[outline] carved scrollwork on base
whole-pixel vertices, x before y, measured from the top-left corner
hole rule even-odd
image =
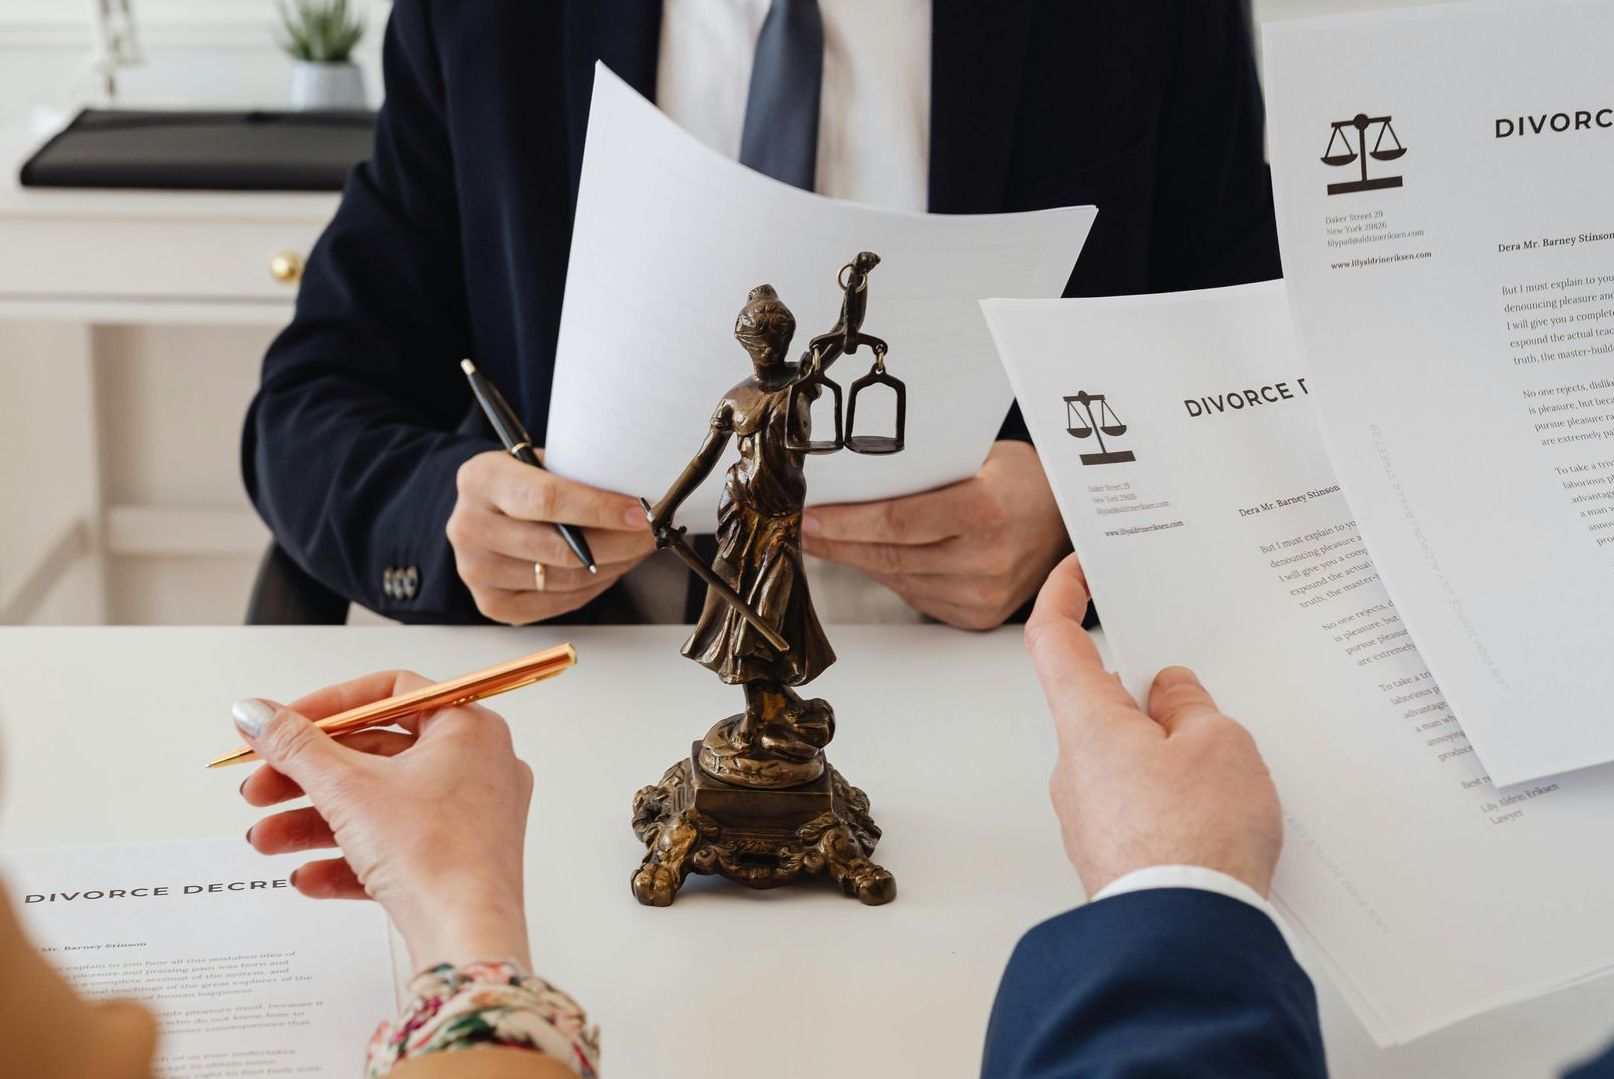
[[[780,792],[737,788],[708,777],[688,758],[669,768],[659,784],[642,788],[634,798],[634,832],[647,847],[646,857],[632,879],[634,895],[645,905],[668,906],[690,872],[720,875],[755,889],[785,885],[805,875],[826,873],[849,895],[870,906],[890,902],[897,892],[893,876],[869,858],[882,833],[870,816],[867,796],[830,767],[820,781],[800,790]]]

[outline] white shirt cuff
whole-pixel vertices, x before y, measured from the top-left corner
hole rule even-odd
[[[1277,913],[1268,901],[1247,884],[1223,872],[1199,866],[1181,865],[1158,865],[1135,870],[1116,879],[1089,898],[1091,903],[1132,892],[1168,888],[1187,888],[1211,892],[1246,903],[1265,913],[1281,926]]]

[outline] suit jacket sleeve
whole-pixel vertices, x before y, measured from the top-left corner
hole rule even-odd
[[[1190,889],[1158,889],[1130,893],[1090,904],[1034,928],[1019,943],[1006,970],[991,1017],[982,1072],[984,1079],[1119,1079],[1160,1075],[1325,1077],[1326,1069],[1314,992],[1269,916],[1248,904],[1214,893]]]
[[[1565,1073],[1565,1079],[1614,1079],[1614,1047],[1610,1047],[1600,1054]]]
[[[371,159],[356,168],[346,184],[339,210],[309,258],[292,323],[272,345],[264,361],[261,387],[246,420],[242,451],[245,484],[260,513],[291,557],[317,579],[352,600],[406,622],[475,620],[473,600],[458,578],[443,529],[455,502],[456,468],[471,456],[498,443],[456,430],[471,415],[472,401],[457,361],[472,352],[457,212],[454,151],[445,123],[444,93],[426,0],[399,0],[388,27],[383,59],[387,91]],[[384,569],[417,567],[418,583],[414,598],[389,597],[382,591]]]

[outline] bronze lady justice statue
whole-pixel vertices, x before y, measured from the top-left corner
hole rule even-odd
[[[745,690],[746,710],[717,723],[691,753],[634,798],[634,829],[649,850],[632,883],[636,897],[645,905],[669,905],[689,872],[718,873],[756,888],[785,884],[803,873],[826,871],[848,892],[868,904],[886,903],[896,896],[894,878],[868,858],[881,834],[869,815],[867,797],[827,764],[823,750],[834,734],[834,711],[822,698],[803,699],[796,691],[836,660],[812,605],[800,549],[800,526],[806,491],[804,454],[859,446],[840,427],[840,390],[825,374],[836,358],[867,343],[876,355],[875,370],[858,385],[879,382],[898,392],[897,438],[865,437],[859,452],[894,452],[901,447],[902,385],[884,373],[885,342],[861,333],[868,277],[879,257],[865,251],[842,270],[843,312],[835,328],[814,340],[798,364],[787,360],[796,320],[769,284],[753,288],[735,324],[735,336],[753,361],[754,373],[723,395],[702,447],[659,503],[646,511],[659,547],[671,549],[709,584],[703,611],[682,653]],[[737,440],[740,457],[729,469],[719,507],[716,560],[708,567],[670,524],[678,508],[715,468],[732,438]],[[813,443],[810,407],[826,388],[835,395],[835,438]],[[856,384],[848,420],[855,418]]]

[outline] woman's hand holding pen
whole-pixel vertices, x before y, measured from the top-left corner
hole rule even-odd
[[[380,672],[318,691],[283,708],[254,698],[238,702],[234,710],[237,729],[267,762],[244,781],[240,793],[252,806],[271,807],[307,795],[313,806],[280,811],[258,821],[246,835],[256,850],[268,854],[340,848],[340,858],[309,861],[293,872],[292,886],[313,898],[373,898],[382,903],[408,944],[416,969],[440,962],[506,958],[529,964],[522,868],[525,830],[532,789],[531,769],[514,755],[507,725],[497,714],[476,705],[455,707],[401,721],[407,732],[368,729],[333,741],[310,721],[426,685],[428,680],[410,672]]]
[[[468,460],[458,471],[458,500],[446,528],[459,572],[484,616],[509,624],[533,623],[571,611],[591,601],[655,549],[641,506],[635,499],[571,481],[526,465],[502,451],[487,451]],[[581,525],[599,566],[597,575],[584,570],[552,524]]]

